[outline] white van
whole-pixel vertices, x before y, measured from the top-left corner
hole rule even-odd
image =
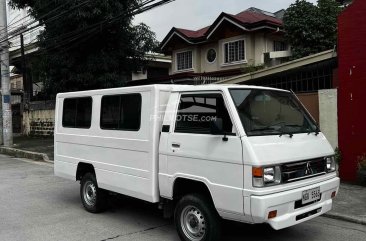
[[[220,218],[249,223],[267,223],[275,229],[282,229],[311,219],[331,210],[332,200],[337,194],[339,183],[333,149],[310,116],[293,93],[283,90],[252,86],[222,85],[189,86],[167,85],[143,86],[57,94],[56,110],[54,171],[56,175],[81,182],[80,192],[82,203],[88,212],[100,212],[106,208],[108,192],[118,193],[159,204],[164,210],[165,217],[173,215],[178,233],[182,240],[220,240]]]

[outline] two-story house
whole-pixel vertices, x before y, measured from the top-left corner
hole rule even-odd
[[[250,8],[235,15],[223,13],[209,26],[195,31],[178,28],[173,28],[164,39],[161,44],[162,51],[167,55],[172,55],[172,66],[170,79],[177,82],[181,79],[186,80],[192,79],[197,80],[207,80],[211,82],[244,73],[259,67],[270,66],[281,63],[291,55],[290,49],[284,38],[284,34],[282,18],[284,13],[284,9],[274,13],[267,12],[256,8]]]

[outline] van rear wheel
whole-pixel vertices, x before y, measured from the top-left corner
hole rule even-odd
[[[198,194],[191,194],[187,195],[180,199],[176,207],[174,216],[176,228],[179,236],[183,241],[216,241],[220,240],[221,229],[220,218],[216,211],[214,206],[211,200],[202,195]]]
[[[107,198],[108,194],[107,191],[103,190],[99,188],[98,187],[96,179],[95,174],[91,173],[87,173],[82,177],[80,189],[80,195],[84,208],[89,212],[93,213],[97,213],[105,210],[107,205]]]

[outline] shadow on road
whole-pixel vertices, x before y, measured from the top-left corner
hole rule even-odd
[[[241,240],[253,241],[264,240],[278,240],[276,237],[286,236],[287,238],[292,237],[295,241],[298,233],[291,228],[277,231],[273,229],[267,224],[259,224],[255,225],[223,220],[223,233],[222,240],[232,241]],[[135,217],[141,218],[141,220],[155,218],[165,223],[173,229],[175,229],[173,219],[163,219],[162,211],[158,209],[156,204],[152,204],[147,202],[132,198],[116,194],[110,195],[109,207],[107,212],[123,214],[122,216],[131,216],[126,213],[132,214]],[[179,240],[177,236],[177,240]]]

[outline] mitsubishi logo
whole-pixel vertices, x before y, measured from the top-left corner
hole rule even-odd
[[[305,175],[309,175],[313,174],[313,171],[310,165],[310,162],[307,162],[306,166]]]

